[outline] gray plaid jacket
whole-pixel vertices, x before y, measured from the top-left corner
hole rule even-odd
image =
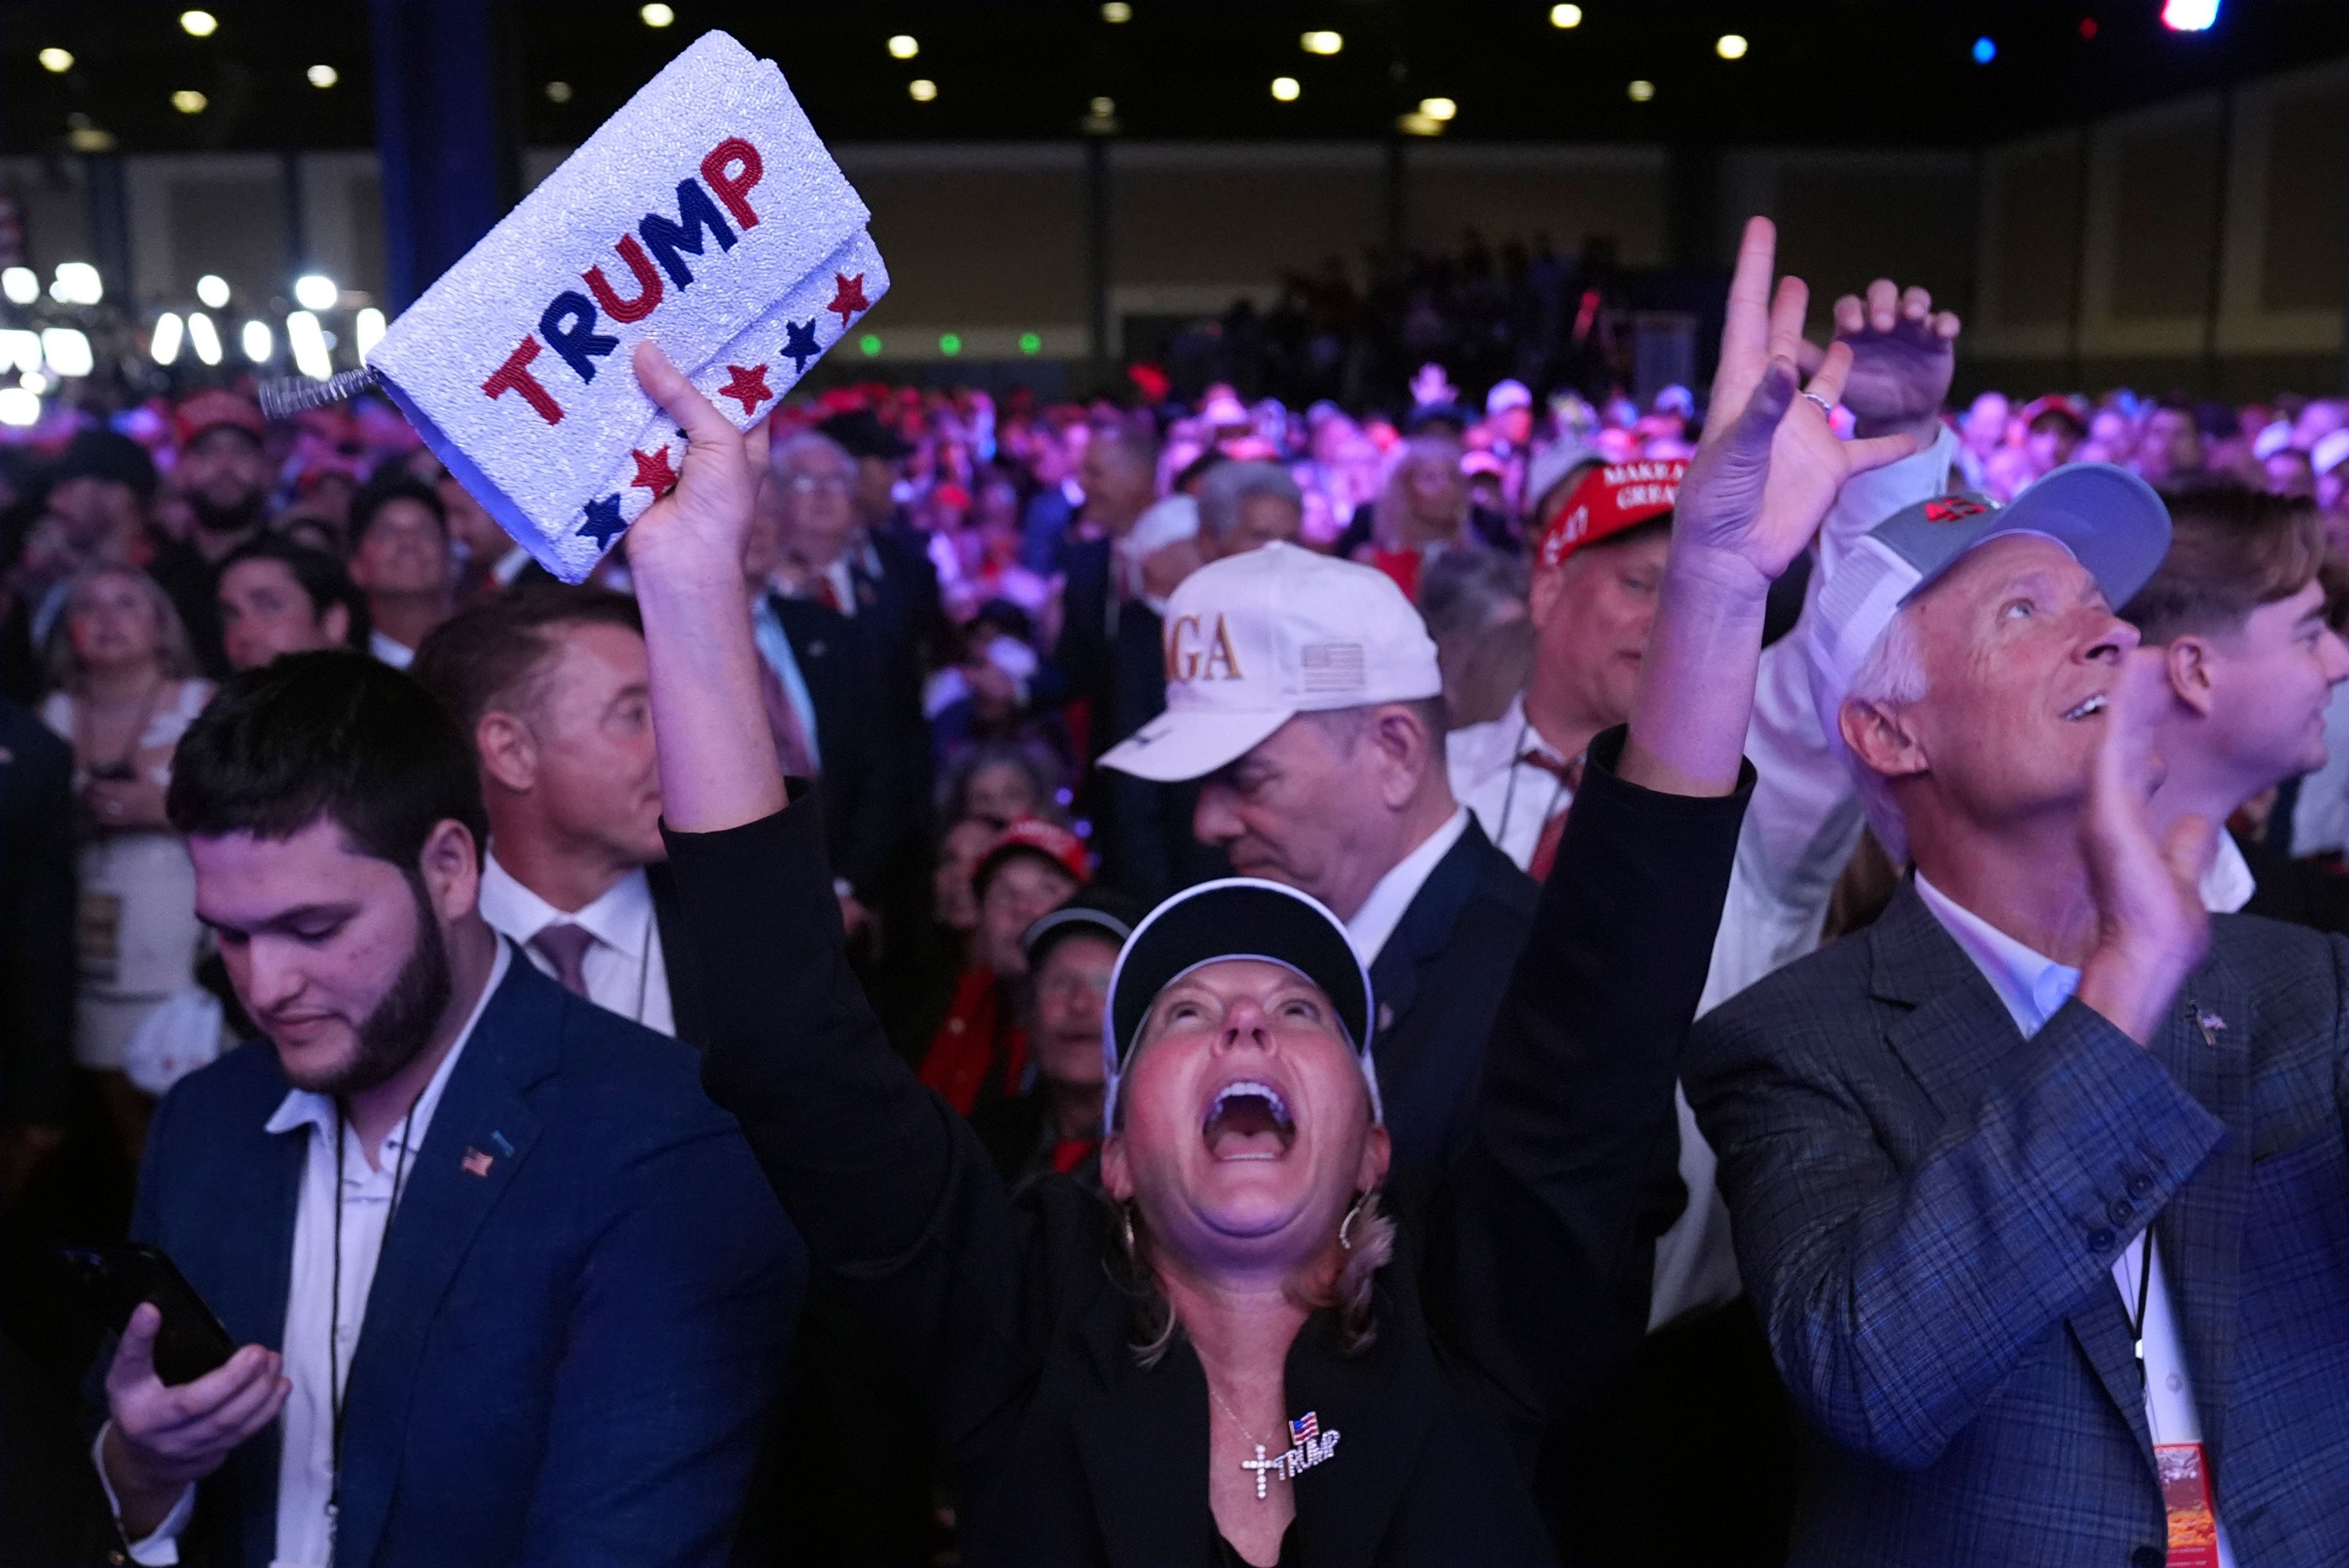
[[[2217,1510],[2240,1568],[2349,1563],[2349,942],[2251,916],[2216,916],[2212,952],[2183,988],[2172,1022],[2147,1050],[2073,1000],[2026,1044],[1982,975],[1908,886],[1874,927],[1779,972],[1699,1021],[1687,1051],[1684,1086],[1719,1162],[1744,1278],[1806,1430],[1793,1562],[1808,1564],[2159,1566],[2166,1530],[2127,1315],[2109,1271],[2116,1254],[2149,1222],[2163,1251],[2215,1481]]]

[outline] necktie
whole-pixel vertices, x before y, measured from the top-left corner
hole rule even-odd
[[[776,669],[762,656],[758,660],[762,704],[777,749],[779,764],[786,777],[813,779],[819,774],[804,726]]]
[[[1518,759],[1519,764],[1535,767],[1558,779],[1565,789],[1565,801],[1545,822],[1528,866],[1528,872],[1537,882],[1545,882],[1553,865],[1570,808],[1573,793],[1579,789],[1586,758],[1578,757],[1569,762],[1560,762],[1538,749],[1529,748]]]
[[[530,939],[530,945],[554,965],[555,977],[565,989],[584,999],[589,995],[584,973],[584,955],[597,939],[584,927],[565,920],[549,923]]]
[[[816,576],[817,599],[827,608],[836,612],[843,612],[844,607],[836,585],[830,571],[826,570],[818,573]]]

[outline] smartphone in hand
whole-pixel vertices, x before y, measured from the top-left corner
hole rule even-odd
[[[222,1366],[238,1348],[233,1337],[165,1253],[145,1243],[125,1242],[91,1248],[61,1248],[68,1265],[80,1277],[96,1311],[103,1315],[106,1327],[120,1335],[136,1307],[143,1302],[155,1304],[163,1320],[153,1350],[158,1377],[168,1386],[183,1385]]]

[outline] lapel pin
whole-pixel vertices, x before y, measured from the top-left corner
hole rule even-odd
[[[510,1157],[514,1153],[513,1147],[501,1131],[492,1130],[490,1140],[500,1154]]]
[[[461,1162],[461,1169],[470,1175],[485,1178],[490,1174],[494,1160],[492,1155],[468,1146]]]
[[[2196,1020],[2206,1045],[2215,1047],[2220,1043],[2219,1037],[2229,1026],[2226,1021],[2213,1011],[2201,1006],[2198,1003],[2193,1006]]]

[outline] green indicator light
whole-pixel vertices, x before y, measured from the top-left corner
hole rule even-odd
[[[879,355],[883,348],[883,340],[876,335],[868,333],[862,335],[859,341],[859,348],[865,356],[874,356]]]
[[[947,333],[940,337],[938,346],[941,353],[948,356],[954,356],[960,353],[962,346],[962,341],[957,334]]]
[[[1035,355],[1040,351],[1041,340],[1039,335],[1031,331],[1022,333],[1018,341],[1019,348],[1023,355]]]

